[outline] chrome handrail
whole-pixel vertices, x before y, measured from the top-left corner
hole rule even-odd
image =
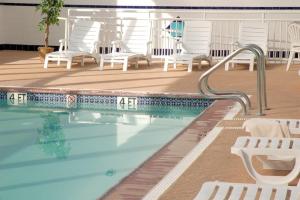
[[[238,49],[226,57],[221,61],[207,71],[200,77],[198,85],[200,94],[207,98],[218,99],[232,99],[237,101],[241,104],[244,114],[246,115],[251,107],[251,103],[249,97],[244,92],[236,91],[218,91],[214,90],[209,86],[208,81],[209,76],[216,70],[228,61],[233,58],[237,55],[244,51],[250,51],[256,56],[257,62],[257,95],[259,106],[259,110],[258,115],[263,115],[263,109],[267,108],[266,82],[265,77],[265,58],[263,50],[257,45],[253,44],[249,44],[244,46],[243,46]]]

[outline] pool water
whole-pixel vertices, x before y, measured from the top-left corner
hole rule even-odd
[[[94,109],[63,109],[31,106],[21,107],[2,105],[0,109],[0,200],[38,199],[43,200],[93,200],[98,198],[129,174],[172,139],[198,115],[202,112],[205,108],[169,107],[161,107],[153,106],[141,107],[137,110],[131,111],[120,111],[113,107],[109,107]]]

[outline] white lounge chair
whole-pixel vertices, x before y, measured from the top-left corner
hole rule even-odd
[[[238,137],[235,143],[231,148],[231,153],[235,154],[241,157],[245,167],[250,176],[259,183],[266,184],[274,184],[281,185],[288,184],[298,176],[300,171],[300,139],[294,138],[279,138],[257,137]],[[284,161],[289,161],[294,160],[295,162],[290,172],[285,176],[268,176],[262,175],[257,172],[253,166],[252,161],[252,156],[265,156],[269,159],[279,160]]]
[[[182,42],[174,39],[173,55],[169,56],[165,58],[164,67],[164,71],[168,71],[168,65],[173,64],[174,69],[178,63],[183,64],[188,64],[188,72],[192,72],[192,65],[195,61],[199,64],[199,68],[201,68],[201,61],[204,60],[211,62],[210,51],[211,45],[212,23],[208,21],[184,21],[184,30],[182,38]],[[180,53],[179,54],[177,49],[182,49]],[[180,44],[182,48],[179,46]]]
[[[290,53],[286,70],[287,71],[289,70],[290,66],[296,52],[300,53],[300,24],[294,23],[293,23],[288,26],[288,32],[290,39],[291,44],[290,49]]]
[[[119,63],[123,64],[123,71],[127,71],[128,67],[128,62],[134,62],[137,69],[139,60],[146,60],[149,67],[151,61],[150,46],[151,45],[150,38],[150,22],[147,20],[124,20],[122,26],[122,40],[114,41],[112,42],[113,48],[112,53],[106,54],[101,55],[100,70],[104,70],[104,63],[107,62],[111,63],[112,68],[114,63]]]
[[[204,183],[200,191],[194,200],[221,200],[225,199],[236,200],[251,200],[257,199],[264,200],[300,200],[300,192],[299,187],[293,186],[278,186],[268,185],[248,184],[236,183],[220,182],[216,181],[214,182],[208,182]]]
[[[67,41],[68,46],[64,47],[66,39],[59,40],[60,46],[59,51],[53,52],[46,55],[44,64],[44,68],[47,69],[49,61],[56,61],[59,66],[61,61],[67,61],[67,70],[71,69],[72,61],[74,57],[80,57],[82,67],[84,64],[84,57],[94,57],[99,62],[98,45],[100,32],[101,22],[82,20],[75,20],[70,35],[68,43]]]
[[[239,46],[240,45],[255,44],[262,48],[263,52],[264,51],[265,55],[267,55],[268,35],[268,24],[264,23],[256,22],[241,22],[239,26],[239,37],[237,42],[235,43]],[[249,52],[246,51],[241,53],[225,64],[225,70],[228,71],[231,63],[233,68],[235,63],[242,63],[249,64],[249,71],[254,71],[255,56],[253,53]],[[236,50],[233,47],[232,51]]]
[[[298,119],[282,119],[260,118],[252,118],[249,120],[254,119],[261,120],[278,122],[280,124],[287,126],[290,134],[291,135],[285,136],[282,137],[292,137],[292,135],[296,135],[300,134],[300,120]],[[248,120],[246,120],[243,125],[244,128],[248,128],[246,126]]]

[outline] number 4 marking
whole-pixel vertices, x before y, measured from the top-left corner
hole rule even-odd
[[[121,106],[122,105],[125,105],[125,98],[122,98],[120,101]]]

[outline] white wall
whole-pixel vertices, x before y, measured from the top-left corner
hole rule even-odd
[[[35,7],[27,7],[7,6],[3,6],[2,13],[4,21],[4,27],[2,24],[1,28],[3,28],[5,35],[5,42],[8,44],[19,44],[38,45],[43,43],[43,33],[39,32],[38,27],[38,23],[40,19],[39,13],[35,11]],[[63,38],[64,34],[64,26],[57,27],[53,26],[50,31],[51,31],[50,44],[57,45],[57,41],[62,38]]]
[[[151,5],[168,6],[172,5],[183,6],[245,6],[243,7],[252,6],[268,6],[272,7],[281,6],[286,6],[291,7],[295,6],[295,0],[239,0],[183,0],[141,0],[137,1],[129,0],[65,0],[65,4],[80,4],[113,5]],[[15,3],[36,3],[40,1],[36,0],[3,0],[0,2]]]
[[[4,44],[5,43],[4,34],[4,30],[3,15],[3,9],[0,5],[0,44]]]
[[[35,7],[19,6],[0,6],[0,44],[5,42],[7,44],[26,44],[39,45],[43,43],[43,34],[39,32],[37,26],[40,16],[35,10]],[[229,0],[165,0],[141,0],[137,1],[129,0],[65,0],[65,4],[74,4],[97,5],[111,5],[150,6],[204,6],[264,6],[295,6],[294,0],[287,0],[283,1],[279,0]],[[62,22],[59,27],[55,26],[51,27],[50,45],[58,45],[58,40],[64,37],[64,27]],[[38,0],[0,0],[4,3],[38,3]],[[66,16],[66,8],[64,8],[61,16]]]

